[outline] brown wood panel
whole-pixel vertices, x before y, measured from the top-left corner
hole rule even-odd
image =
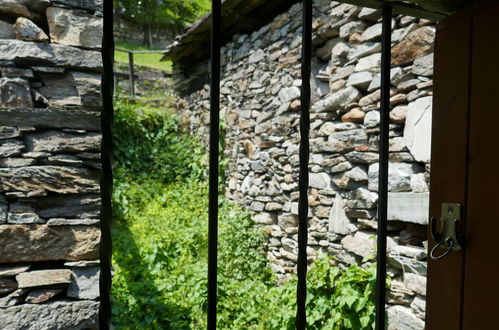
[[[469,83],[470,46],[471,34],[471,20],[468,16],[437,28],[435,50],[434,92],[432,128],[432,147],[430,201],[430,216],[440,218],[441,204],[447,202],[466,204],[466,164],[468,129]],[[456,251],[437,261],[428,260],[428,271],[426,325],[427,330],[456,330],[461,328],[461,305],[464,256],[461,251]],[[429,249],[435,245],[429,234]]]
[[[468,220],[466,232],[467,244],[465,255],[466,260],[464,290],[463,329],[499,329],[497,318],[499,311],[499,258],[496,253],[499,240],[499,214],[497,210],[499,206],[499,174],[498,170],[499,156],[498,146],[499,142],[499,135],[497,125],[499,121],[499,107],[498,103],[499,85],[497,78],[499,74],[499,2],[495,1],[495,5],[480,10],[475,13],[473,21],[473,41],[470,120],[468,194],[467,216]]]

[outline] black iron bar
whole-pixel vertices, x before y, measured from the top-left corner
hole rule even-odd
[[[128,53],[129,61],[129,81],[130,91],[130,95],[132,98],[135,97],[135,87],[134,68],[134,56],[132,52],[130,52]]]
[[[300,131],[300,148],[299,152],[300,160],[299,191],[299,216],[298,239],[298,250],[297,272],[298,276],[297,293],[297,302],[296,329],[306,329],[306,304],[307,288],[306,284],[307,272],[307,268],[308,214],[308,195],[309,175],[308,171],[309,155],[310,105],[310,98],[311,94],[310,89],[311,64],[312,54],[312,8],[313,0],[303,0],[302,50],[301,65],[301,92],[300,96],[301,106]]]
[[[389,164],[389,123],[390,101],[390,85],[391,57],[392,7],[388,4],[383,7],[382,22],[382,42],[381,75],[381,97],[380,120],[379,149],[379,179],[378,192],[379,196],[378,201],[377,258],[376,297],[376,329],[381,330],[385,329],[385,312],[386,290],[386,260],[387,230],[388,186]]]
[[[114,75],[113,73],[114,51],[113,22],[113,1],[107,0],[103,2],[103,27],[102,56],[103,68],[101,89],[103,106],[101,116],[102,141],[101,146],[101,155],[102,173],[100,182],[101,196],[100,224],[101,238],[99,248],[100,267],[101,267],[99,284],[100,294],[99,321],[99,329],[107,330],[111,328],[111,266],[112,244],[111,230],[112,224],[112,206],[111,199],[113,182],[112,171],[112,158],[113,152],[112,129],[114,113],[113,106]]]
[[[210,99],[210,122],[209,155],[209,191],[208,258],[208,307],[207,328],[212,330],[216,329],[217,319],[217,266],[218,232],[218,203],[219,147],[219,122],[220,100],[220,48],[221,44],[220,40],[221,28],[221,4],[220,0],[212,0],[212,16],[211,39],[211,76]]]

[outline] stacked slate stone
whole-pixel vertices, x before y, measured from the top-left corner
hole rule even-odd
[[[0,0],[0,329],[65,329],[96,328],[98,324],[99,294],[100,186],[100,113],[101,105],[100,84],[101,78],[102,0]]]
[[[380,114],[381,11],[330,1],[315,1],[313,33],[314,54],[312,87],[314,91],[311,113],[311,135],[308,254],[312,260],[321,254],[331,254],[342,268],[354,263],[364,264],[372,262],[375,254],[376,217],[378,180],[378,141]],[[226,196],[255,212],[254,220],[267,227],[269,234],[267,257],[274,272],[284,278],[296,271],[297,251],[300,89],[301,25],[301,7],[298,3],[251,35],[236,35],[222,50],[222,116],[228,125],[225,134],[225,156],[228,160]],[[389,274],[393,279],[388,299],[390,327],[394,329],[424,329],[427,222],[431,120],[434,25],[426,20],[398,16],[393,19],[391,86],[389,193]],[[193,132],[205,131],[208,123],[209,93],[207,84],[202,89],[186,94],[180,108],[189,120]],[[206,63],[197,67],[195,73],[176,68],[178,86],[194,85],[193,76],[203,77]]]

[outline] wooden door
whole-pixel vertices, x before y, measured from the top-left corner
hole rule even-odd
[[[477,329],[499,329],[496,316],[499,312],[499,258],[496,254],[496,247],[499,242],[499,212],[494,208],[499,207],[499,24],[499,0],[482,3],[442,22],[438,27],[435,52],[432,164],[431,173],[430,216],[439,217],[441,204],[447,202],[463,204],[463,230],[465,234],[465,248],[461,251],[456,251],[439,260],[428,260],[427,315],[426,328],[430,330]],[[436,244],[430,239],[430,249]]]

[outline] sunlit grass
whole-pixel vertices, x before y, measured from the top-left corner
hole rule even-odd
[[[170,73],[172,69],[172,65],[171,61],[160,62],[160,59],[164,56],[160,53],[154,53],[152,54],[134,54],[134,64],[138,65],[162,70]],[[120,41],[115,41],[115,47],[124,49],[129,50],[163,50],[160,48],[148,47],[142,46]],[[115,51],[115,60],[116,62],[128,64],[128,53],[116,50]]]

